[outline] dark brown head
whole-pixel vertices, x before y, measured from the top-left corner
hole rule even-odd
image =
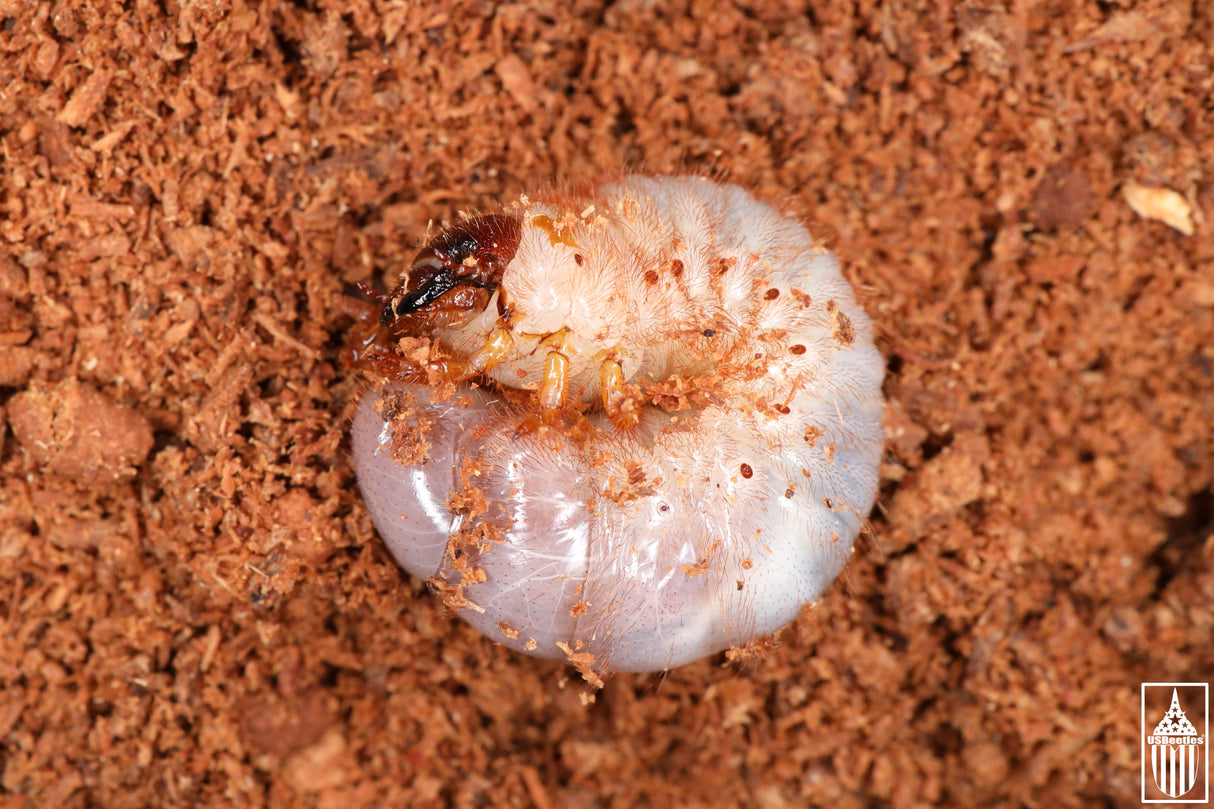
[[[501,214],[493,214],[462,220],[445,230],[427,244],[415,257],[404,281],[389,297],[380,317],[381,324],[388,327],[409,314],[445,314],[449,320],[484,309],[501,280],[506,265],[513,259],[521,237],[521,226],[518,217]]]

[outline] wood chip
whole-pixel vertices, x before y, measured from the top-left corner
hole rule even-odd
[[[1162,187],[1143,186],[1133,182],[1128,182],[1122,185],[1122,195],[1133,210],[1141,216],[1162,222],[1188,236],[1193,235],[1194,231],[1190,206],[1186,199],[1176,191]]]
[[[100,108],[104,101],[113,75],[111,71],[102,69],[95,72],[77,87],[55,119],[71,127],[82,127]]]

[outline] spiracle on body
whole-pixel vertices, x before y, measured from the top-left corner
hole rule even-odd
[[[504,212],[459,220],[424,247],[384,306],[381,321],[391,334],[374,388],[362,399],[353,422],[352,449],[360,488],[379,532],[401,565],[432,583],[459,614],[488,636],[519,651],[572,661],[592,681],[607,671],[659,671],[746,643],[790,623],[841,572],[876,494],[881,447],[883,361],[872,343],[871,326],[831,253],[815,243],[806,228],[736,186],[697,177],[649,177],[633,175],[584,191],[522,198]]]

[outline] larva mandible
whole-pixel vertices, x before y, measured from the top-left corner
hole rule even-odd
[[[431,581],[467,621],[500,643],[538,656],[569,659],[585,673],[665,670],[770,633],[792,621],[840,573],[875,497],[882,446],[882,359],[872,343],[871,326],[834,259],[802,226],[738,187],[698,177],[625,176],[584,193],[521,199],[501,214],[461,219],[424,247],[384,306],[382,323],[391,328],[394,370],[362,400],[353,423],[352,445],[359,485],[379,532],[404,568]]]

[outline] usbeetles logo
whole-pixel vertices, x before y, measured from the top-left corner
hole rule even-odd
[[[1141,728],[1142,738],[1142,803],[1209,803],[1209,768],[1207,738],[1209,713],[1208,683],[1143,683],[1142,688]]]

